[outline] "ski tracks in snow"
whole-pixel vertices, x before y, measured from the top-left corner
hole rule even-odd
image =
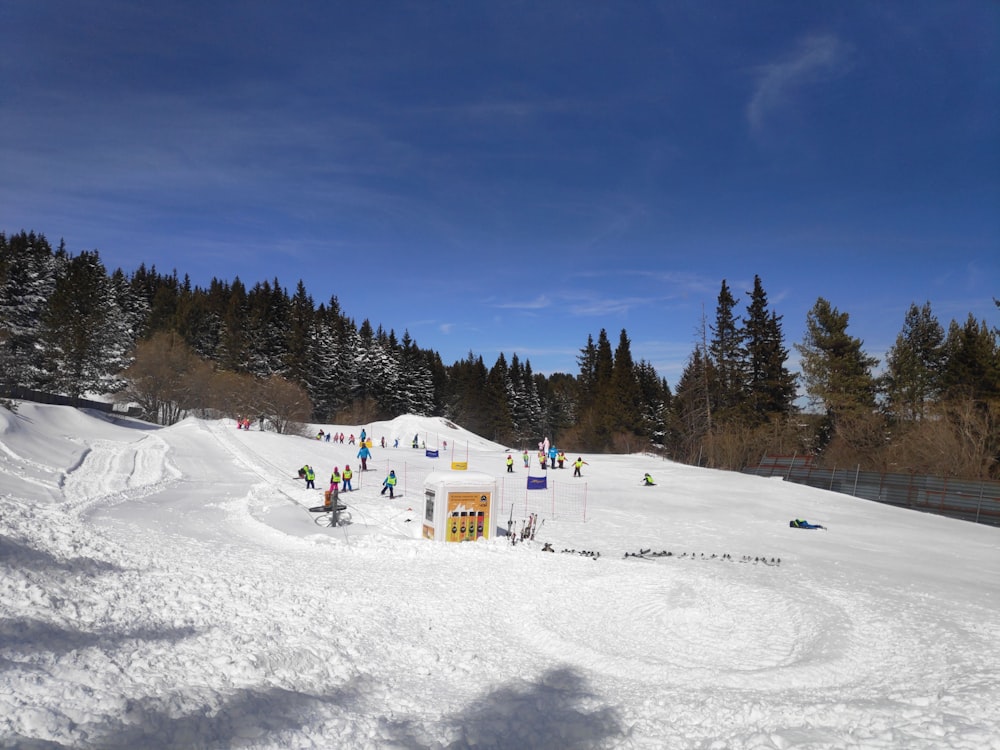
[[[99,440],[90,445],[80,464],[67,473],[62,483],[65,511],[80,514],[99,506],[116,504],[160,492],[180,479],[180,473],[168,460],[169,445],[156,434],[147,434],[123,449],[120,441]]]

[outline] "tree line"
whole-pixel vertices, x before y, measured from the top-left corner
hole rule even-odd
[[[603,328],[580,349],[577,373],[535,374],[529,360],[501,353],[490,366],[471,350],[464,359],[445,365],[439,354],[366,319],[359,323],[342,310],[335,294],[317,304],[300,280],[291,295],[276,278],[246,286],[241,280],[212,280],[206,288],[142,264],[134,272],[107,271],[96,250],[70,254],[62,241],[54,250],[43,234],[0,234],[0,366],[5,384],[70,395],[107,393],[139,406],[147,419],[170,425],[188,414],[250,416],[284,432],[307,422],[361,424],[406,413],[448,418],[481,435],[513,447],[530,446],[546,435],[568,449],[584,451],[656,451],[681,461],[738,470],[770,452],[809,453],[832,465],[979,478],[999,476],[1000,332],[972,316],[943,328],[927,304],[910,308],[882,369],[848,330],[849,317],[821,297],[807,315],[805,340],[793,345],[800,355],[801,373],[792,373],[780,315],[771,308],[758,276],[742,308],[723,279],[713,320],[701,322],[701,332],[673,391],[648,360],[634,360],[627,331],[622,328],[615,346]]]

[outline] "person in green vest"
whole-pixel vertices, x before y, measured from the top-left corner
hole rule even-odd
[[[345,465],[345,468],[342,474],[343,488],[344,492],[353,491],[352,482],[353,472],[349,465]]]
[[[513,469],[514,461],[512,455],[508,454],[506,461],[507,473],[513,473]]]
[[[388,489],[390,498],[394,498],[394,487],[396,486],[397,480],[394,470],[391,470],[383,483],[383,488],[380,494],[384,495]]]
[[[581,472],[582,466],[588,464],[581,458],[583,457],[579,457],[574,463],[574,477],[582,476]]]
[[[310,488],[315,489],[314,481],[315,479],[315,473],[313,469],[310,465],[306,464],[303,468],[303,475],[305,479],[306,483],[306,488]]]

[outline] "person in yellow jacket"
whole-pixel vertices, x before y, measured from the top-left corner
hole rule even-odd
[[[578,457],[578,458],[574,463],[574,477],[582,476],[581,471],[583,465],[587,465],[587,462],[583,461],[582,457]]]
[[[513,473],[513,469],[514,461],[512,455],[508,454],[506,461],[507,473]]]
[[[353,472],[349,465],[345,465],[345,468],[342,474],[343,488],[344,492],[353,491],[352,482]]]
[[[339,485],[342,477],[338,467],[335,467],[331,475],[329,491],[335,495],[336,495],[339,489]]]
[[[302,472],[306,483],[306,488],[310,488],[315,489],[315,483],[314,485],[315,476],[315,472],[310,465],[306,464],[303,468]]]
[[[391,470],[384,481],[382,491],[379,493],[383,496],[388,489],[390,498],[394,498],[394,487],[396,486],[397,480],[394,470]]]

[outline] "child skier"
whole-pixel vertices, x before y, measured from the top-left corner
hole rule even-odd
[[[383,496],[388,489],[390,499],[394,498],[394,487],[396,486],[397,480],[394,470],[391,470],[383,483],[383,490],[379,493]]]

